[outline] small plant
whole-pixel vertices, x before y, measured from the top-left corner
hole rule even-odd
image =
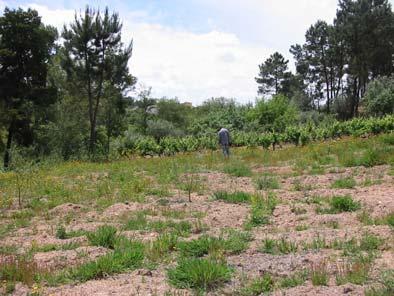
[[[181,258],[178,262],[176,267],[168,269],[167,274],[170,283],[177,288],[186,289],[188,288],[205,291],[209,291],[214,289],[229,281],[231,277],[232,271],[224,262],[219,261],[208,258],[204,259],[198,258]]]
[[[320,214],[335,214],[343,212],[352,212],[360,209],[362,205],[358,202],[353,200],[351,196],[349,195],[344,195],[342,196],[333,196],[330,200],[329,205],[330,203],[330,208],[318,207],[316,208],[316,212]]]
[[[61,239],[67,239],[67,235],[65,227],[63,225],[59,225],[56,230],[56,238]]]
[[[333,196],[330,202],[331,207],[332,211],[337,213],[342,212],[352,212],[357,210],[361,208],[361,206],[359,202],[353,200],[351,196],[350,195],[346,195],[344,196]]]
[[[355,187],[356,186],[356,182],[354,178],[352,177],[343,177],[345,178],[341,178],[334,181],[331,186],[332,188],[345,189],[351,189]]]
[[[294,242],[289,241],[284,238],[281,238],[281,239],[277,241],[272,239],[267,239],[263,240],[263,244],[262,245],[259,249],[260,252],[266,253],[274,255],[281,254],[286,254],[293,253],[297,252],[298,248],[298,245]]]
[[[250,241],[252,240],[252,236],[249,232],[245,232],[232,229],[229,229],[224,232],[228,236],[225,240],[224,245],[226,251],[231,254],[238,254],[247,249],[248,246]]]
[[[313,266],[311,270],[311,280],[313,285],[316,286],[327,286],[329,278],[327,269],[325,261],[321,263]]]
[[[309,191],[313,189],[313,186],[310,184],[304,184],[299,180],[298,179],[293,182],[293,189],[296,191]]]
[[[192,192],[202,190],[203,186],[203,184],[199,174],[190,171],[182,176],[178,179],[180,189],[181,189],[187,192],[188,196],[188,202],[192,202],[191,196]]]
[[[310,250],[310,249],[314,250],[318,250],[323,249],[327,247],[326,239],[324,238],[319,235],[313,239],[312,242],[308,243],[304,243],[303,248],[305,250]]]
[[[221,251],[223,252],[225,248],[225,241],[221,238],[212,237],[204,235],[196,239],[192,240],[188,242],[182,242],[178,243],[178,248],[183,256],[188,257],[201,257],[213,253],[217,253]]]
[[[117,230],[115,227],[107,225],[103,225],[98,228],[95,232],[88,233],[87,237],[90,243],[95,246],[100,246],[111,249],[114,249],[117,238],[118,240]]]
[[[394,269],[390,270],[385,271],[380,275],[379,284],[380,282],[379,287],[373,287],[365,291],[365,296],[389,296],[394,295]]]
[[[17,256],[11,256],[0,259],[0,280],[9,282],[13,283],[17,282],[21,282],[30,286],[34,283],[36,277],[47,272],[47,271],[38,267],[37,263],[25,257],[21,256],[15,257]]]
[[[144,259],[144,245],[139,242],[133,241],[123,238],[119,238],[116,243],[114,252],[108,254],[98,258],[96,261],[89,262],[73,268],[67,271],[65,275],[60,273],[59,277],[61,280],[68,279],[84,282],[93,279],[99,279],[106,276],[141,267]]]
[[[240,162],[235,162],[237,163],[231,163],[225,166],[223,170],[224,172],[225,173],[231,175],[235,177],[250,177],[252,174],[250,167],[246,166],[244,163]]]
[[[269,217],[273,212],[278,202],[275,193],[269,192],[264,196],[253,196],[251,203],[251,212],[249,220],[246,225],[247,228],[267,224],[269,223]]]
[[[168,254],[169,253],[176,250],[176,249],[178,242],[178,237],[176,234],[170,233],[165,233],[161,235],[160,235],[155,241],[151,242],[147,248],[146,256],[152,261],[155,262],[159,262],[166,258]]]
[[[305,271],[298,272],[290,276],[283,278],[279,281],[279,287],[282,288],[289,288],[299,286],[304,284],[307,279],[308,275],[308,271],[305,270]]]
[[[308,225],[297,225],[295,228],[296,231],[304,231],[308,229],[309,228]]]
[[[368,279],[368,274],[370,269],[370,265],[368,263],[360,262],[355,262],[353,263],[345,263],[341,266],[336,267],[338,268],[338,269],[336,277],[336,281],[337,285],[342,285],[348,283],[352,283],[358,285],[363,285]]]
[[[249,296],[262,295],[269,292],[273,291],[274,287],[274,282],[270,274],[269,275],[268,273],[263,276],[259,278],[254,279],[245,284],[242,288],[237,291],[236,291],[235,295],[244,296]]]
[[[214,192],[213,197],[217,200],[222,200],[229,203],[249,203],[251,200],[251,196],[249,193],[243,192],[239,192],[229,193],[224,191]]]
[[[276,177],[266,174],[256,180],[255,183],[256,189],[259,190],[260,190],[279,189],[280,187],[279,183]]]

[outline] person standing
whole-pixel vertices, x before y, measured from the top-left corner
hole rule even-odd
[[[219,145],[220,143],[223,153],[223,155],[227,158],[228,158],[230,153],[229,149],[230,143],[230,135],[229,131],[225,128],[221,128],[218,133],[219,141]]]

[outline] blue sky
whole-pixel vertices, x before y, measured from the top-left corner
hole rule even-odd
[[[134,51],[130,65],[131,73],[138,78],[139,88],[152,87],[154,97],[177,97],[182,101],[188,101],[198,104],[211,97],[220,96],[232,97],[241,102],[254,101],[257,95],[257,86],[254,79],[258,71],[258,65],[275,51],[279,51],[291,60],[291,56],[288,51],[292,44],[303,42],[305,32],[310,25],[319,19],[332,22],[336,12],[337,0],[178,0],[90,1],[84,2],[72,0],[64,1],[32,0],[0,0],[0,10],[7,6],[37,9],[44,22],[61,28],[63,24],[71,22],[75,11],[81,10],[87,5],[103,8],[107,6],[112,10],[119,12],[124,25],[123,37],[125,41],[134,40]]]

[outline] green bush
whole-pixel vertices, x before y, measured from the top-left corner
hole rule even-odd
[[[230,280],[232,271],[225,263],[208,258],[204,259],[198,258],[181,258],[178,262],[176,267],[168,269],[167,273],[169,281],[171,284],[178,288],[185,289],[189,288],[207,291],[212,290],[222,285]]]

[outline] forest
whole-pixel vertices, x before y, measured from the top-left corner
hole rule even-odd
[[[332,24],[317,20],[305,33],[305,43],[292,45],[290,50],[295,62],[295,73],[290,71],[289,62],[281,53],[275,52],[263,62],[256,61],[256,82],[256,102],[240,105],[235,98],[207,98],[203,105],[195,106],[181,102],[176,98],[153,98],[149,87],[133,93],[138,77],[133,76],[132,62],[133,42],[125,44],[122,39],[122,21],[116,12],[111,12],[107,7],[103,12],[91,7],[75,15],[75,20],[59,32],[55,28],[43,23],[37,11],[30,9],[6,9],[0,19],[0,150],[4,158],[4,169],[12,166],[12,154],[16,159],[107,159],[136,153],[142,155],[157,155],[215,147],[217,130],[225,126],[244,140],[235,145],[274,145],[280,142],[302,143],[315,139],[315,130],[322,134],[319,139],[341,135],[340,131],[323,131],[333,126],[339,127],[349,120],[358,126],[367,117],[385,121],[387,126],[377,128],[386,131],[392,129],[394,106],[394,79],[392,75],[394,67],[394,15],[389,1],[341,0]],[[373,132],[369,126],[356,131],[345,131],[344,134]]]

